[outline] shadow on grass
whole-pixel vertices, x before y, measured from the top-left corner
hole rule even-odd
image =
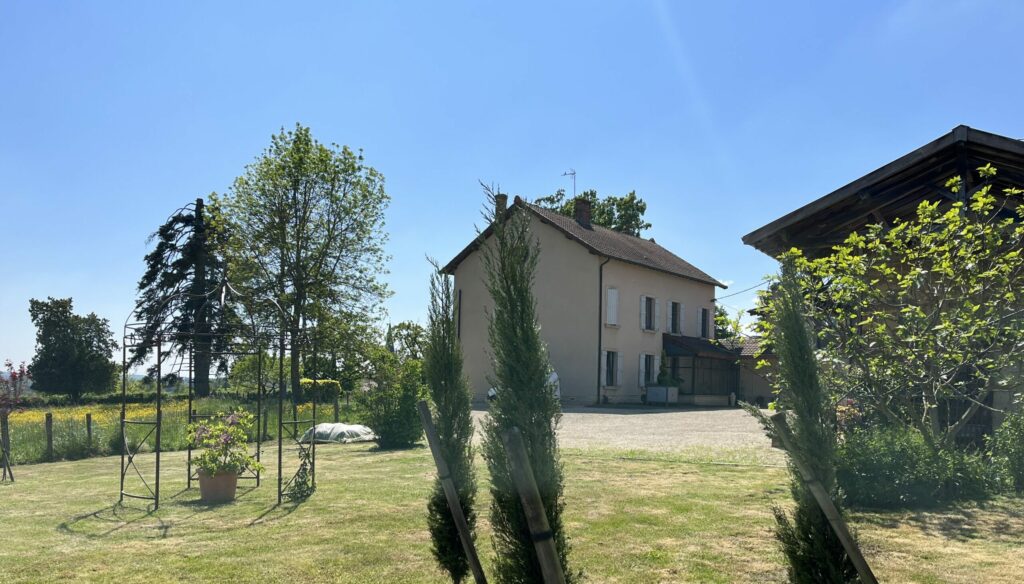
[[[992,539],[1024,541],[1024,499],[1017,497],[1000,497],[989,501],[973,503],[956,503],[926,510],[897,510],[889,511],[865,510],[854,513],[860,522],[886,529],[895,529],[905,525],[917,529],[926,535],[940,537],[953,541],[964,542],[979,539]]]
[[[140,507],[129,506],[119,502],[95,511],[74,516],[58,525],[57,530],[65,534],[81,536],[89,538],[105,538],[125,528],[151,517],[157,521],[156,529],[158,533],[158,538],[166,537],[166,533],[171,526],[155,515],[151,505]]]

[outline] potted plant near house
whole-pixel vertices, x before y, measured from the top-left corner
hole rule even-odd
[[[190,447],[206,449],[193,461],[197,468],[202,501],[210,503],[234,501],[238,476],[245,470],[262,471],[263,467],[246,450],[247,433],[252,430],[254,418],[250,413],[241,410],[227,414],[219,414],[207,421],[192,424],[189,428]]]

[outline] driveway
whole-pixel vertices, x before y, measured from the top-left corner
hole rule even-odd
[[[704,446],[732,448],[758,447],[769,448],[770,444],[758,422],[742,409],[734,408],[713,409],[709,408],[676,409],[650,408],[572,407],[565,407],[559,430],[559,446],[571,448],[600,448],[675,451]],[[472,413],[478,425],[486,415],[486,411],[478,409]]]

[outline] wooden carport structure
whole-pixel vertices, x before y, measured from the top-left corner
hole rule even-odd
[[[823,254],[850,234],[868,225],[888,222],[913,215],[920,202],[941,196],[954,200],[967,197],[978,182],[977,168],[989,163],[998,169],[994,191],[999,193],[1004,187],[1024,185],[1024,141],[960,125],[941,137],[855,180],[844,186],[745,235],[742,239],[744,243],[774,257],[795,246],[811,256]],[[946,180],[958,175],[964,178],[967,188],[959,194],[954,194],[944,187]]]

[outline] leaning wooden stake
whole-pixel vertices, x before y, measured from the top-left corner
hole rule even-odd
[[[455,485],[446,461],[442,456],[439,438],[433,424],[429,407],[426,401],[420,400],[417,405],[422,424],[433,456],[450,511],[457,529],[462,546],[475,580],[479,584],[486,584],[486,579],[476,551],[475,545],[468,527]]]
[[[14,481],[14,477],[10,462],[10,436],[7,415],[0,417],[0,456],[2,456],[2,481]]]
[[[796,466],[804,482],[827,518],[859,575],[861,582],[865,584],[877,584],[877,580],[837,508],[822,484],[797,456],[793,455],[793,436],[786,420],[785,412],[779,412],[770,417],[785,450],[790,454],[790,458]]]
[[[554,539],[525,448],[521,433],[517,427],[512,427],[509,431],[501,433],[511,469],[511,473],[521,500],[537,555],[545,584],[564,584],[565,580]]]

